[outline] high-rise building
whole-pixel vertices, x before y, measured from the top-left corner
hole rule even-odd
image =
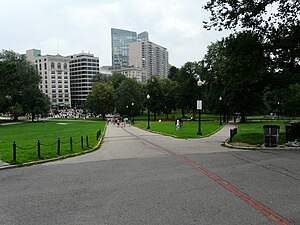
[[[166,48],[152,42],[148,41],[142,41],[138,40],[138,41],[130,43],[129,44],[129,66],[133,66],[136,67],[141,68],[145,71],[147,79],[148,79],[153,76],[157,76],[161,78],[167,78],[168,74],[168,52]]]
[[[137,40],[137,33],[135,32],[126,30],[111,28],[111,38],[112,58],[112,67],[113,69],[117,69],[125,67],[127,67],[129,62],[128,51],[128,44]]]
[[[52,107],[57,107],[62,108],[66,106],[70,106],[71,104],[70,84],[69,65],[69,58],[58,55],[46,55],[42,56],[40,50],[35,49],[31,49],[26,51],[26,56],[28,61],[35,65],[37,70],[42,78],[39,87],[42,91],[44,93],[49,96]]]
[[[143,32],[139,34],[138,35],[137,39],[143,41],[149,41],[149,36],[148,32],[144,31],[146,32]]]
[[[71,101],[72,107],[82,106],[92,89],[92,80],[96,73],[99,73],[99,57],[94,57],[94,55],[89,53],[82,53],[69,56],[70,62],[70,81],[71,97],[72,95]]]

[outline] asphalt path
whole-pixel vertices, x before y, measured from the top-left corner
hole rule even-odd
[[[300,224],[300,151],[275,151],[271,150],[255,151],[238,150],[221,147],[222,142],[228,137],[229,130],[233,125],[228,124],[222,130],[209,138],[195,139],[177,139],[143,131],[134,127],[119,128],[112,125],[108,125],[103,145],[100,150],[81,156],[44,164],[0,171],[0,223],[5,225],[28,224],[136,224],[247,224]]]

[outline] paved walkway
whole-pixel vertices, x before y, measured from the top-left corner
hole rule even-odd
[[[132,126],[131,127],[127,126],[124,128],[119,128],[115,125],[108,125],[103,143],[100,150],[87,154],[76,157],[48,163],[46,164],[62,164],[77,163],[93,161],[98,161],[115,159],[136,158],[158,157],[166,155],[168,154],[160,150],[154,146],[149,144],[150,142],[177,153],[180,154],[207,153],[230,151],[234,150],[222,147],[221,145],[229,136],[229,130],[236,126],[233,124],[226,124],[220,131],[209,137],[196,139],[178,139],[171,137],[145,131]]]
[[[105,135],[104,142],[99,150],[84,155],[57,161],[50,162],[46,164],[60,164],[77,163],[93,161],[130,158],[139,158],[154,157],[166,155],[166,153],[159,150],[153,146],[149,146],[145,141],[158,144],[163,147],[179,154],[208,153],[223,151],[233,151],[231,150],[220,146],[229,136],[229,130],[236,125],[232,123],[228,123],[219,131],[210,137],[195,139],[178,139],[168,136],[164,136],[139,129],[133,126],[126,126],[124,129],[111,124],[107,126],[107,129]],[[9,166],[9,164],[0,161],[0,168]]]

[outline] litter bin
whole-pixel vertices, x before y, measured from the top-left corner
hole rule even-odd
[[[278,143],[279,136],[279,132],[280,126],[276,125],[265,125],[263,126],[264,132],[264,143],[265,147],[277,147]]]

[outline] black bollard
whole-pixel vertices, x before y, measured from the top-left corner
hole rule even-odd
[[[38,159],[40,159],[40,141],[39,139],[37,144],[38,150]]]
[[[60,138],[58,138],[57,145],[58,143],[57,154],[60,155]]]
[[[16,162],[16,144],[14,140],[13,147],[13,162]]]
[[[71,153],[73,149],[72,146],[72,137],[70,137],[70,149]]]

